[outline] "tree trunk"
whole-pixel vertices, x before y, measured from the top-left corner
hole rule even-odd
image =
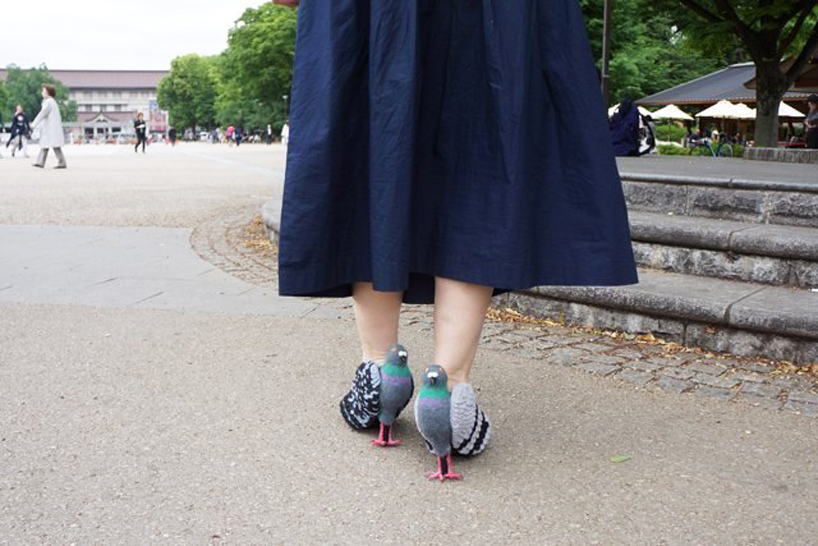
[[[756,63],[756,80],[757,112],[755,132],[755,145],[759,147],[777,147],[778,143],[779,119],[778,112],[781,99],[786,91],[785,76],[781,71],[778,62],[768,62],[764,63]]]

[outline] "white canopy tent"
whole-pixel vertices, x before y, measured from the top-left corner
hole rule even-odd
[[[656,111],[651,114],[654,120],[673,120],[692,121],[695,119],[684,112],[679,108],[672,104],[670,104]]]
[[[696,115],[697,118],[709,118],[732,119],[742,119],[743,110],[727,100],[722,100],[706,109]]]
[[[789,105],[782,101],[779,107],[779,118],[783,118],[800,119],[805,117],[805,115]],[[752,109],[753,115],[753,119],[755,119],[756,113],[756,109]]]
[[[737,119],[748,120],[754,120],[756,117],[756,111],[753,109],[742,103],[739,103],[733,106],[736,110],[738,117]]]

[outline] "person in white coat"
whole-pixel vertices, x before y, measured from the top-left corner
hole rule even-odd
[[[44,168],[49,149],[53,149],[58,160],[57,169],[66,169],[67,165],[61,148],[64,143],[62,122],[59,107],[55,99],[56,89],[53,84],[43,83],[42,90],[43,101],[41,110],[31,125],[34,132],[39,129],[40,135],[39,141],[40,151],[37,160],[32,166]]]
[[[289,123],[287,122],[286,121],[282,128],[281,133],[281,140],[284,145],[288,145],[290,130]]]

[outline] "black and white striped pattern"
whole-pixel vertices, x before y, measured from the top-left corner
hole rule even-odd
[[[378,415],[380,408],[380,389],[381,381],[379,367],[373,362],[369,361],[361,364],[357,370],[350,391],[340,402],[340,410],[343,417],[349,426],[359,430],[373,427],[378,425]]]
[[[477,405],[474,391],[470,384],[457,384],[452,390],[451,403],[452,444],[453,453],[463,456],[474,456],[485,450],[491,435],[491,426],[489,418]]]

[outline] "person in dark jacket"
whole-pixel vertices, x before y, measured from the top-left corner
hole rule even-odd
[[[175,147],[177,140],[177,132],[175,128],[171,126],[168,133],[169,139],[170,139],[171,145]]]
[[[241,127],[239,126],[240,127],[236,127],[234,134],[234,138],[236,146],[239,147],[242,141],[243,137],[243,131]]]
[[[27,140],[31,130],[29,120],[24,111],[22,105],[16,105],[16,111],[12,119],[11,130],[11,134],[9,140],[6,145],[7,149],[13,142],[12,152],[12,156],[16,155],[16,150],[21,149],[25,157],[29,157],[27,151]]]
[[[138,152],[140,144],[142,145],[142,150],[144,154],[147,140],[146,135],[147,125],[144,120],[144,116],[141,112],[137,114],[137,117],[134,121],[134,127],[137,139],[137,142],[135,146],[135,152],[139,153]]]

